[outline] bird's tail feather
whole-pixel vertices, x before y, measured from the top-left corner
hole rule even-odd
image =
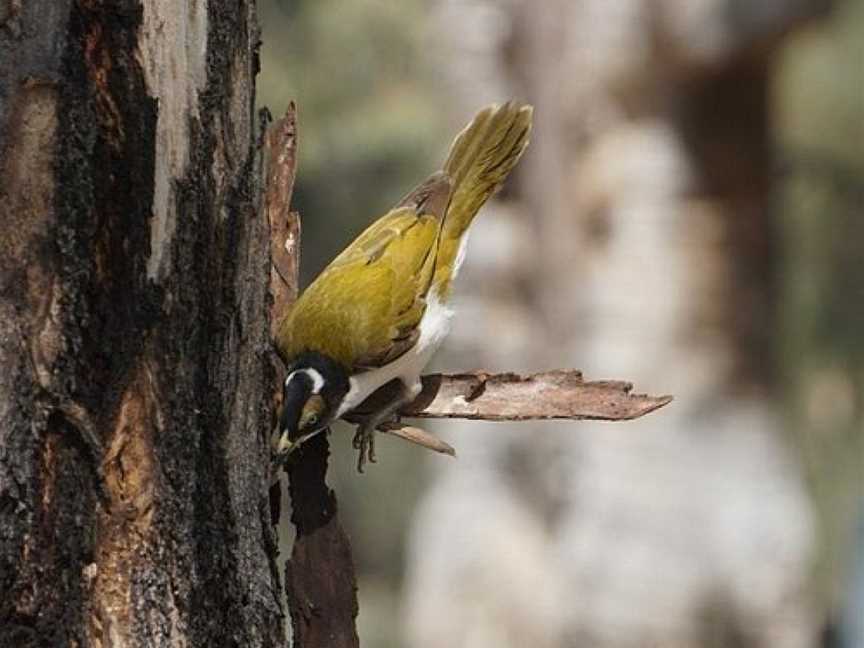
[[[462,238],[477,212],[493,193],[498,190],[527,147],[531,128],[533,107],[509,102],[502,105],[492,105],[479,112],[472,121],[455,139],[442,171],[450,178],[452,188],[449,206],[443,223],[433,283],[442,299],[448,293]]]

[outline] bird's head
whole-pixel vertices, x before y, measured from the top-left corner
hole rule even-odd
[[[346,370],[336,362],[321,354],[309,352],[303,354],[290,363],[288,374],[284,383],[282,409],[279,421],[278,440],[275,449],[277,456],[285,456],[301,443],[315,434],[323,430],[333,422],[349,388],[349,382]]]

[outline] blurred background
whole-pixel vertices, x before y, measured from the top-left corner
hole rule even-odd
[[[354,547],[360,590],[359,633],[364,647],[863,648],[864,632],[864,0],[258,0],[264,40],[258,102],[281,114],[290,98],[299,105],[300,159],[294,206],[303,216],[303,279],[306,284],[340,249],[443,161],[452,137],[484,103],[516,98],[536,105],[533,143],[505,189],[476,222],[458,287],[453,332],[434,362],[437,369],[533,370],[575,366],[591,379],[632,379],[640,392],[675,394],[673,405],[636,422],[509,424],[453,421],[427,425],[457,448],[459,460],[436,456],[387,436],[378,442],[379,463],[358,476],[348,428],[334,429],[334,484]]]

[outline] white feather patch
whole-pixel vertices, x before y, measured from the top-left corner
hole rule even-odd
[[[293,371],[290,375],[288,375],[285,381],[286,388],[295,375],[299,373],[303,373],[310,377],[313,383],[312,394],[319,394],[323,388],[325,382],[323,377],[320,372],[313,368],[306,368]]]
[[[467,251],[467,244],[471,230],[470,229],[463,233],[459,246],[451,277],[451,281],[456,278],[465,259]]]
[[[337,418],[350,411],[378,389],[395,378],[399,378],[415,397],[420,388],[420,375],[432,356],[449,332],[453,311],[440,301],[436,292],[430,296],[426,309],[419,325],[420,334],[416,345],[391,363],[382,367],[351,376],[349,380],[350,386],[349,391],[343,400],[337,413]]]

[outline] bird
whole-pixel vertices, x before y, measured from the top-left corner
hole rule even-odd
[[[454,139],[444,165],[404,197],[392,209],[369,226],[323,270],[288,309],[277,325],[274,344],[288,371],[282,389],[282,406],[274,446],[276,458],[284,459],[306,441],[327,428],[389,382],[391,397],[358,426],[352,445],[359,451],[357,469],[362,472],[366,461],[375,462],[374,434],[377,427],[395,418],[399,408],[415,399],[421,390],[420,374],[448,333],[454,312],[448,303],[454,281],[464,260],[470,224],[482,206],[502,185],[527,148],[532,126],[533,106],[511,102],[484,107]]]

